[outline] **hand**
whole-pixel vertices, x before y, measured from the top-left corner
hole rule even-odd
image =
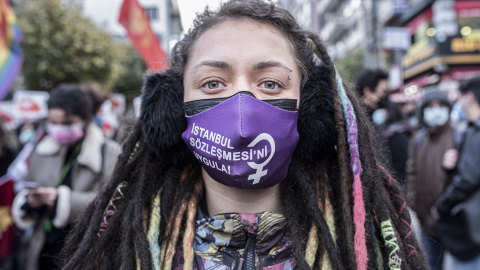
[[[39,208],[45,205],[52,207],[55,203],[58,193],[56,188],[48,187],[40,187],[32,189],[31,189],[27,195],[27,203],[33,208]]]
[[[456,167],[458,159],[458,155],[459,155],[458,151],[455,149],[450,149],[446,151],[443,157],[442,165],[445,169],[450,170],[454,169]]]

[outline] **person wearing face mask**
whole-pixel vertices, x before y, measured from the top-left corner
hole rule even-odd
[[[363,104],[367,107],[367,112],[371,117],[377,109],[384,109],[388,106],[386,106],[388,90],[388,73],[381,69],[369,69],[367,68],[360,71],[356,78],[356,89],[361,99]]]
[[[388,74],[385,70],[365,68],[359,72],[356,78],[356,89],[357,93],[360,97],[362,102],[366,109],[367,114],[373,124],[380,146],[381,157],[389,170],[395,172],[394,159],[388,142],[389,138],[384,137],[384,131],[387,125],[390,125],[389,120],[393,117],[391,109],[390,109],[392,105],[388,97],[389,92],[388,87]]]
[[[401,110],[403,104],[390,102],[387,102],[387,108],[385,109],[387,117],[383,123],[382,121],[381,136],[385,139],[386,153],[389,167],[397,176],[403,187],[405,186],[405,173],[406,163],[408,156],[408,147],[410,138],[412,134],[412,129]],[[374,115],[380,110],[378,110],[374,114]]]
[[[88,204],[92,200],[103,183],[102,179],[106,177],[111,173],[121,148],[117,143],[105,139],[99,127],[92,121],[94,109],[94,103],[91,93],[79,85],[67,84],[62,84],[53,89],[48,102],[48,117],[43,126],[45,133],[43,137],[36,145],[28,161],[28,172],[25,180],[28,185],[16,195],[12,209],[13,218],[17,227],[23,230],[31,230],[32,235],[26,244],[27,258],[24,269],[58,269],[54,261],[58,253],[62,249],[65,237],[72,226],[72,222],[79,217]]]
[[[443,158],[446,152],[454,147],[453,127],[450,124],[449,115],[452,105],[446,94],[435,86],[431,86],[425,89],[425,94],[420,106],[420,120],[422,127],[412,138],[410,142],[406,171],[407,195],[409,204],[416,213],[422,226],[422,241],[431,269],[442,269],[443,255],[443,248],[436,233],[435,227],[438,217],[431,211],[436,201],[443,191],[448,179],[448,172],[442,167]]]
[[[472,78],[461,83],[459,89],[461,93],[459,103],[466,116],[468,122],[468,126],[464,132],[460,143],[458,149],[457,157],[451,158],[454,162],[444,161],[454,170],[447,187],[436,203],[436,209],[441,217],[438,226],[442,231],[442,235],[441,239],[445,242],[445,246],[451,255],[447,256],[445,262],[447,269],[463,270],[480,269],[480,232],[478,225],[480,222],[480,170],[480,78]]]
[[[427,263],[409,226],[409,213],[402,208],[401,187],[382,166],[370,130],[369,121],[355,93],[345,87],[324,44],[317,35],[301,28],[290,13],[272,1],[252,0],[231,0],[223,3],[216,11],[207,9],[198,15],[193,27],[172,49],[170,70],[146,76],[143,88],[140,117],[126,140],[111,180],[84,215],[70,235],[63,251],[63,269],[221,269],[244,270],[271,269],[277,270],[300,269],[428,269]]]

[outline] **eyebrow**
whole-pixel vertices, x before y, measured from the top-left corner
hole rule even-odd
[[[208,60],[204,61],[203,61],[199,64],[194,67],[193,66],[192,73],[193,73],[201,67],[204,66],[208,66],[217,68],[225,70],[231,70],[233,69],[231,65],[226,62],[222,61]],[[255,71],[266,69],[272,67],[281,67],[287,69],[288,71],[292,70],[282,63],[277,61],[266,61],[258,63],[253,67],[254,72]]]
[[[198,69],[203,66],[208,66],[217,68],[225,70],[232,70],[232,66],[231,65],[227,63],[222,61],[206,60],[207,61],[202,61],[201,63],[197,65],[192,69],[192,73],[196,71]]]
[[[285,65],[280,62],[276,61],[264,61],[266,62],[261,62],[255,65],[253,69],[254,70],[256,71],[272,67],[282,67],[290,71],[291,69],[289,68]]]

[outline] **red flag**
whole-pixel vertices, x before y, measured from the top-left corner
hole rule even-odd
[[[140,5],[137,0],[124,0],[120,11],[119,22],[125,27],[128,36],[139,53],[147,64],[150,71],[160,71],[166,69],[166,55],[161,47],[160,42],[150,26],[150,22],[143,9]]]
[[[13,251],[15,235],[12,216],[11,215],[11,207],[14,197],[13,186],[13,182],[14,181],[10,180],[0,186],[0,260],[6,256],[8,256]]]

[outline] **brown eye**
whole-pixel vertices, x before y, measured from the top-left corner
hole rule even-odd
[[[205,85],[209,88],[207,89],[216,89],[220,87],[220,83],[217,81],[210,81],[212,82],[209,82]]]

